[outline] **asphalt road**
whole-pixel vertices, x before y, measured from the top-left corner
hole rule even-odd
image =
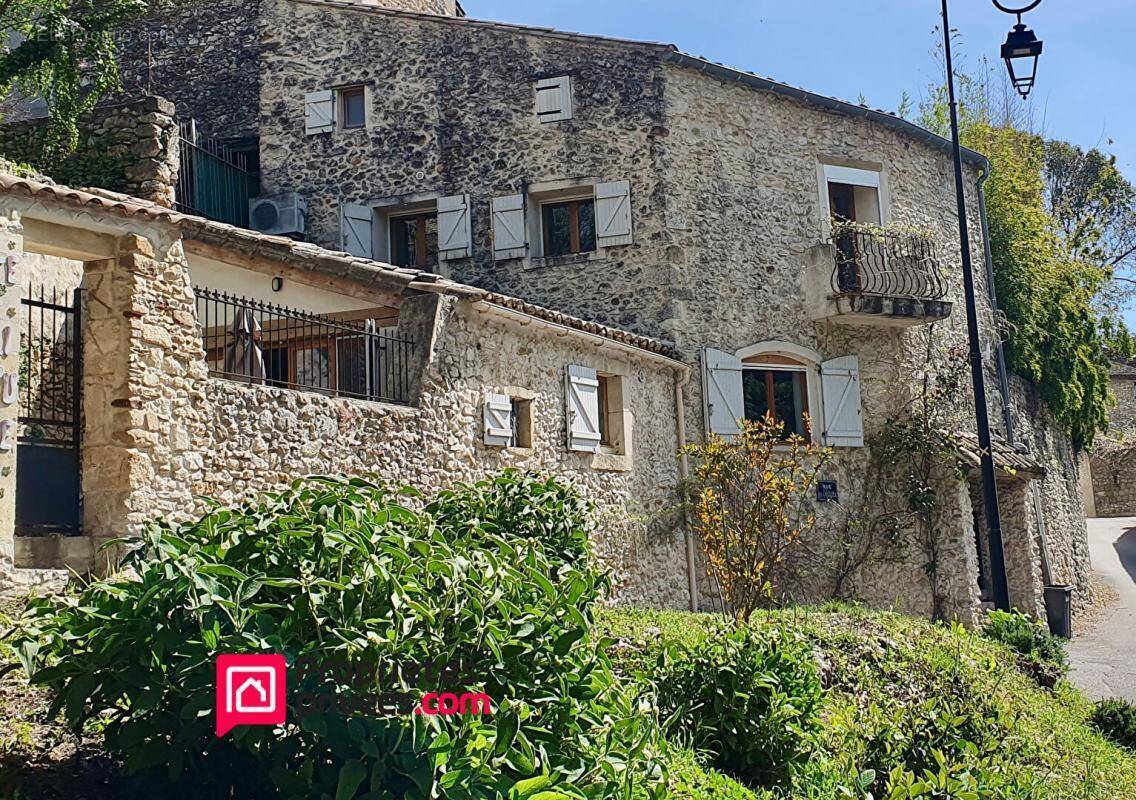
[[[1094,699],[1117,697],[1136,703],[1136,517],[1091,519],[1087,521],[1092,568],[1116,590],[1117,600],[1091,632],[1074,638],[1067,647],[1072,668],[1071,680]]]

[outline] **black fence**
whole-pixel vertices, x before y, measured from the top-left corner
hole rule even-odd
[[[198,319],[202,326],[205,356],[212,375],[237,381],[318,392],[336,396],[403,404],[409,402],[413,340],[399,335],[396,328],[380,328],[375,319],[343,320],[243,298],[207,288],[195,288]]]
[[[249,201],[259,193],[259,178],[249,168],[246,154],[235,151],[221,143],[197,136],[194,121],[180,122],[180,166],[175,193],[175,206],[179,211],[242,227],[249,227]]]
[[[833,233],[832,242],[836,251],[832,285],[838,295],[868,295],[909,298],[924,300],[943,300],[948,292],[938,260],[933,239],[918,233],[840,229]]]

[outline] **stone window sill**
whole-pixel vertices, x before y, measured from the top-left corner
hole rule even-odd
[[[632,460],[629,455],[617,452],[608,448],[604,448],[592,455],[591,466],[593,470],[607,472],[632,472]]]

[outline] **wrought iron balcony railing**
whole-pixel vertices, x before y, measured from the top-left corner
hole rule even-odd
[[[839,227],[833,233],[831,242],[835,250],[835,267],[832,277],[832,288],[838,296],[870,296],[932,301],[940,301],[946,297],[947,288],[937,256],[934,241],[928,236],[919,233]]]

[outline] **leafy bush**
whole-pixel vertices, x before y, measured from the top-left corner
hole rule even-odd
[[[660,710],[671,716],[674,735],[687,739],[697,749],[711,753],[718,768],[755,785],[771,786],[786,783],[815,750],[819,725],[818,711],[823,695],[811,648],[801,637],[775,627],[723,625],[697,644],[687,646],[673,644],[665,649],[655,673]]]
[[[739,434],[729,440],[713,435],[704,443],[683,448],[696,462],[687,492],[690,523],[697,541],[702,545],[708,571],[722,590],[723,600],[729,611],[744,623],[758,607],[769,605],[784,593],[783,572],[790,556],[815,524],[815,516],[809,503],[809,492],[822,468],[831,457],[831,451],[802,436],[787,430],[785,424],[767,416],[759,421],[741,420]]]
[[[1093,727],[1113,741],[1132,750],[1136,750],[1136,706],[1119,699],[1109,699],[1098,702],[1094,708],[1092,718]]]
[[[1045,626],[1020,612],[1005,612],[996,610],[990,612],[988,621],[982,630],[985,636],[1008,646],[1019,654],[1019,662],[1023,670],[1042,685],[1051,687],[1069,671],[1063,640],[1051,634]]]
[[[507,473],[490,481],[443,494],[419,512],[401,503],[399,495],[365,481],[315,478],[241,508],[216,510],[191,525],[153,525],[132,564],[138,576],[94,582],[75,597],[32,601],[15,636],[14,646],[34,682],[49,687],[73,728],[100,717],[108,750],[120,757],[142,786],[171,795],[262,797],[271,786],[283,797],[496,799],[633,798],[663,792],[662,739],[649,710],[616,682],[609,662],[590,634],[593,605],[606,581],[587,564],[582,501],[562,485]],[[291,669],[299,659],[311,666],[289,685],[288,724],[279,729],[238,728],[220,740],[213,736],[214,658],[217,653],[282,652]],[[415,702],[430,691],[485,692],[493,699],[492,716],[439,716],[375,713],[370,702],[377,688],[407,691]],[[416,685],[411,672],[424,663],[461,665],[460,686]],[[297,697],[315,698],[314,709],[300,707]]]

